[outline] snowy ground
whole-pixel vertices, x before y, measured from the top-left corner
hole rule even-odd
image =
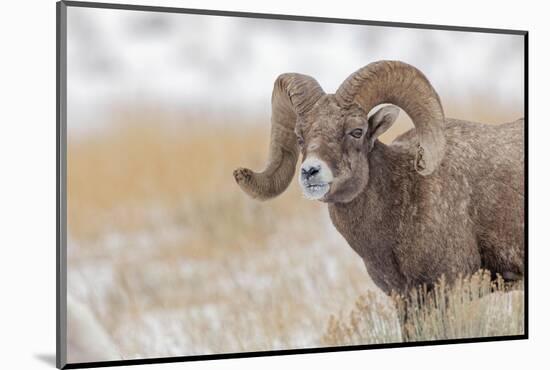
[[[69,240],[68,292],[70,296],[89,307],[114,340],[123,358],[138,358],[314,347],[321,346],[321,338],[327,328],[329,316],[351,307],[359,295],[370,289],[375,290],[361,261],[334,230],[324,211],[311,223],[319,237],[308,243],[293,241],[276,233],[269,237],[265,245],[209,257],[196,258],[186,255],[185,246],[189,239],[189,233],[172,226],[161,226],[148,234],[136,235],[113,234],[91,243]],[[170,258],[158,257],[158,250],[167,245],[181,245],[181,250]],[[286,224],[278,227],[293,235],[293,220],[287,220]],[[86,251],[94,251],[95,257],[77,257]]]

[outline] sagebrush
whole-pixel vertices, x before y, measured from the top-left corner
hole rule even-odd
[[[347,316],[340,315],[330,317],[328,328],[322,340],[325,345],[347,345],[423,341],[497,336],[520,335],[524,333],[524,297],[521,282],[509,286],[499,275],[494,280],[488,271],[482,270],[470,276],[458,278],[451,284],[441,277],[431,290],[424,285],[410,291],[405,295],[392,295],[391,302],[381,301],[372,291],[359,297],[354,307]]]

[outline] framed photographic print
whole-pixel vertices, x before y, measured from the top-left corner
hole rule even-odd
[[[527,36],[527,31],[430,25],[98,3],[62,2],[57,3],[58,244],[57,255],[57,367],[74,368],[224,358],[520,339],[527,339]]]

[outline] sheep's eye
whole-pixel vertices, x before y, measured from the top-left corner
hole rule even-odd
[[[297,139],[298,145],[303,146],[304,144],[304,139],[301,137],[297,137]]]
[[[361,138],[363,134],[363,130],[358,128],[350,132],[349,134],[355,138]]]

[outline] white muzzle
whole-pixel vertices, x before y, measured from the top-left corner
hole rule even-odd
[[[316,200],[320,199],[329,191],[331,182],[333,181],[333,173],[325,162],[316,157],[310,157],[303,162],[300,169],[300,183],[304,195],[307,199]]]

